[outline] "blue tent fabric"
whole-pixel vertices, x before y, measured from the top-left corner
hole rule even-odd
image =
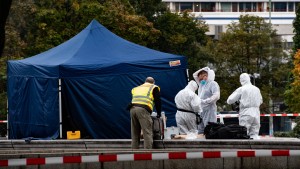
[[[146,77],[151,76],[155,78],[156,82],[161,88],[162,104],[162,108],[168,119],[166,124],[176,126],[175,117],[176,110],[174,98],[178,91],[185,87],[187,83],[187,76],[186,71],[187,63],[185,57],[156,51],[133,43],[119,37],[111,32],[94,19],[89,25],[78,34],[64,43],[47,51],[31,57],[22,60],[8,61],[7,67],[8,79],[9,134],[9,139],[17,139],[29,137],[38,138],[57,138],[59,130],[59,102],[58,79],[61,79],[62,109],[63,107],[63,135],[69,130],[79,130],[86,136],[90,138],[105,139],[117,139],[130,138],[130,115],[126,108],[127,104],[131,101],[131,89],[143,83]]]

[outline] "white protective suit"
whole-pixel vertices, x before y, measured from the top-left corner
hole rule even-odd
[[[253,85],[251,83],[249,74],[243,72],[240,76],[240,82],[242,86],[237,89],[228,97],[227,102],[228,104],[232,104],[238,101],[240,102],[239,107],[240,108],[239,113],[239,123],[241,126],[245,126],[247,128],[247,132],[250,137],[257,140],[258,136],[260,127],[260,110],[259,108],[262,103],[262,98],[261,94],[260,89]]]
[[[214,71],[207,67],[205,67],[193,73],[193,76],[195,80],[198,84],[199,86],[198,91],[198,95],[201,100],[201,106],[202,110],[201,114],[202,120],[198,127],[198,131],[199,135],[204,133],[204,129],[208,122],[217,122],[217,107],[216,103],[220,98],[220,88],[218,84],[214,79],[215,79],[215,75]],[[205,84],[204,85],[200,84],[198,76],[198,73],[203,70],[208,73],[208,78]]]
[[[196,95],[195,91],[197,90],[198,86],[196,82],[192,80],[188,84],[185,88],[178,92],[175,98],[176,107],[180,109],[186,110],[194,112],[199,113],[201,112],[200,101],[199,97]],[[193,113],[180,110],[177,110],[176,116],[176,122],[179,129],[180,134],[188,134],[186,133],[192,130],[197,130],[196,117],[197,116]]]

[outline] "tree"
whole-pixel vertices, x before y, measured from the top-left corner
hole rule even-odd
[[[27,47],[26,36],[28,35],[29,27],[31,26],[30,23],[34,22],[30,20],[34,19],[35,18],[31,16],[32,11],[36,10],[33,0],[24,0],[20,1],[13,1],[12,4],[6,26],[6,43],[3,54],[6,58],[6,60],[15,59],[24,57],[25,54],[23,50]]]
[[[153,21],[154,20],[156,15],[159,15],[167,11],[166,5],[160,0],[129,0],[130,3],[133,7],[138,15],[141,15],[146,17],[149,21]]]
[[[0,57],[1,57],[3,52],[5,41],[5,28],[6,22],[9,12],[11,6],[12,0],[1,0],[0,3]]]
[[[188,64],[190,72],[190,75],[197,69],[208,62],[208,58],[205,58],[204,53],[202,47],[207,41],[207,37],[204,33],[208,31],[208,26],[204,22],[200,20],[196,20],[186,12],[180,15],[168,12],[158,16],[154,23],[154,27],[159,30],[160,30],[162,34],[157,42],[152,48],[169,53],[177,54],[185,56],[188,58]]]
[[[294,56],[294,62],[293,60],[294,65],[294,69],[292,71],[293,76],[293,80],[288,88],[285,92],[285,102],[288,106],[290,111],[296,112],[300,112],[300,74],[300,51],[298,48],[298,50]]]
[[[292,31],[296,34],[295,35],[293,38],[294,46],[293,50],[295,54],[299,48],[300,50],[300,6],[297,6],[296,12],[296,16],[293,22],[294,31]]]
[[[245,72],[253,75],[255,73],[260,74],[260,78],[256,80],[255,85],[259,87],[261,90],[264,100],[265,107],[268,108],[269,101],[270,97],[274,101],[282,101],[284,88],[286,83],[290,65],[286,64],[289,59],[287,55],[283,51],[281,39],[277,35],[275,30],[273,30],[269,24],[265,22],[263,18],[255,16],[243,15],[245,16],[240,16],[239,22],[235,23],[229,24],[226,32],[221,35],[221,39],[215,43],[216,47],[215,48],[209,47],[214,54],[217,79],[220,83],[222,97],[220,103],[225,104],[226,100],[231,92],[233,92],[236,88],[240,86],[239,81],[239,75]]]
[[[300,105],[299,103],[300,99],[299,95],[300,91],[300,77],[299,79],[300,55],[299,51],[300,47],[300,6],[298,5],[296,12],[296,16],[293,23],[294,30],[295,36],[293,37],[294,47],[293,46],[294,59],[293,64],[294,62],[292,73],[289,77],[289,82],[286,88],[285,95],[285,102],[288,106],[288,109],[289,111],[300,112]]]
[[[70,0],[66,1],[40,1],[36,2],[36,10],[33,11],[32,16],[34,19],[30,24],[31,26],[26,41],[30,43],[25,53],[29,56],[42,52],[56,46],[72,37],[82,30],[92,19],[96,19],[103,25],[111,31],[120,36],[130,41],[146,46],[150,43],[154,43],[158,38],[160,34],[159,30],[154,29],[152,23],[147,21],[145,17],[135,15],[135,14],[128,1],[122,0],[113,0],[100,3],[95,0],[84,1],[76,0]]]

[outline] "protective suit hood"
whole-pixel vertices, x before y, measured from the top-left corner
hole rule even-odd
[[[245,73],[242,73],[240,76],[240,82],[242,86],[246,84],[251,84],[251,82],[249,74]]]
[[[207,72],[208,73],[208,77],[207,81],[214,81],[215,79],[215,72],[211,69],[209,67],[205,67],[201,69],[196,72],[197,74],[201,71],[203,70]]]
[[[186,87],[188,89],[189,89],[194,92],[198,89],[198,87],[197,83],[193,80],[191,80]]]

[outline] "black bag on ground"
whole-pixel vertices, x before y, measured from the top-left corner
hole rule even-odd
[[[221,123],[208,122],[208,124],[205,128],[204,130],[204,134],[206,139],[249,139],[250,137],[251,136],[247,135],[247,128],[243,126],[236,124],[225,125]]]
[[[153,140],[163,140],[164,138],[164,124],[162,118],[158,118],[154,116],[151,116],[153,123]]]

